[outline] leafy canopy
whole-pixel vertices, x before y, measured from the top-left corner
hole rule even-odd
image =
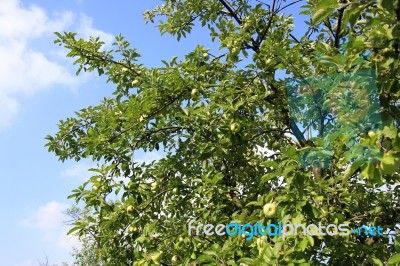
[[[92,176],[69,196],[86,209],[74,222],[70,233],[79,235],[86,244],[76,263],[83,262],[87,253],[95,265],[258,265],[379,265],[400,263],[400,238],[392,234],[400,218],[399,195],[400,134],[399,129],[399,81],[400,5],[398,0],[365,0],[353,2],[346,0],[273,1],[165,0],[161,5],[143,15],[149,23],[161,17],[158,23],[161,34],[172,34],[178,39],[189,38],[193,26],[200,26],[209,33],[211,40],[219,45],[220,51],[198,46],[183,57],[175,57],[160,67],[149,68],[140,63],[140,55],[122,35],[117,36],[112,48],[107,50],[99,38],[80,39],[73,33],[57,33],[56,43],[65,46],[80,71],[96,71],[116,86],[112,97],[104,98],[98,105],[79,110],[75,116],[59,122],[59,131],[53,136],[47,136],[47,146],[60,160],[90,158],[99,164],[99,168],[91,169]],[[294,235],[289,237],[255,237],[248,242],[241,237],[190,235],[186,227],[192,218],[196,224],[227,224],[234,221],[254,224],[260,221],[265,225],[278,222],[312,224],[348,223],[351,228],[363,225],[374,225],[392,229],[391,236]],[[308,17],[307,28],[303,36],[293,36],[293,15],[287,12],[295,7]],[[136,154],[141,151],[161,153],[162,159],[152,162],[138,163]],[[267,218],[261,211],[265,203],[277,203],[277,214]],[[260,153],[260,146],[274,152]],[[327,164],[318,164],[327,158]]]

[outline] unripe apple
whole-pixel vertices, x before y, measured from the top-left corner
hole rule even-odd
[[[197,100],[199,96],[199,90],[197,89],[192,89],[191,94],[191,96],[193,100]]]
[[[241,130],[241,126],[240,123],[236,122],[232,123],[230,126],[230,130],[235,133],[239,132]]]
[[[204,60],[208,60],[209,56],[209,54],[207,53],[203,53],[203,58]]]
[[[374,138],[376,135],[376,133],[372,131],[370,131],[369,130],[368,135],[370,138]]]
[[[98,187],[95,185],[93,185],[92,188],[93,191],[98,191]]]
[[[127,213],[131,214],[131,212],[132,214],[134,210],[134,206],[130,205],[127,207]]]
[[[264,215],[270,218],[274,216],[276,212],[276,204],[274,203],[268,203],[264,205],[263,210]]]
[[[139,85],[139,81],[140,80],[136,79],[132,81],[131,84],[133,86],[137,85],[138,83]]]
[[[257,86],[261,85],[261,82],[259,78],[255,78],[253,81],[253,85]]]
[[[175,188],[172,190],[173,194],[175,194],[179,191],[177,190],[179,189]]]
[[[172,263],[177,263],[178,260],[176,255],[174,255],[171,259]]]
[[[184,242],[184,238],[183,237],[179,237],[178,241],[180,242]]]
[[[272,149],[275,150],[279,150],[277,149],[281,148],[281,144],[277,141],[275,141],[272,145]]]
[[[151,186],[151,190],[153,191],[157,189],[158,185],[158,184],[156,181],[152,183]]]

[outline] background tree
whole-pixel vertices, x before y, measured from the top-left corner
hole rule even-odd
[[[122,36],[117,36],[112,50],[104,50],[101,40],[93,38],[89,40],[78,39],[74,33],[58,33],[56,42],[70,50],[67,56],[75,58],[78,71],[96,71],[116,85],[113,97],[105,98],[99,105],[86,108],[76,113],[76,117],[60,121],[58,134],[47,137],[49,150],[55,153],[61,160],[90,158],[99,163],[92,176],[69,196],[89,209],[92,214],[77,220],[70,232],[83,237],[93,235],[95,251],[94,265],[188,265],[238,265],[242,263],[249,265],[342,265],[397,264],[400,260],[400,237],[307,235],[302,234],[285,238],[277,237],[256,237],[248,241],[241,237],[189,235],[186,228],[190,219],[196,223],[227,224],[233,221],[244,223],[299,223],[310,224],[349,223],[352,228],[366,224],[379,225],[394,230],[399,220],[399,149],[400,145],[398,104],[399,96],[399,45],[400,5],[398,0],[362,1],[352,2],[345,0],[273,1],[165,0],[162,5],[144,14],[150,23],[158,16],[164,17],[159,24],[160,32],[174,35],[179,39],[189,37],[192,27],[199,25],[210,32],[210,37],[222,49],[216,52],[199,45],[182,59],[174,58],[162,67],[148,68],[139,62],[140,56]],[[289,6],[303,4],[301,13],[309,16],[307,32],[298,39],[293,34],[293,16],[284,12]],[[371,120],[372,112],[363,113],[377,126],[355,129],[355,117],[362,109],[364,96],[371,103],[379,102],[378,116]],[[138,164],[135,159],[137,152],[142,151],[164,151],[165,156],[156,162]],[[315,150],[326,150],[331,162],[325,166],[309,164],[315,161]],[[277,214],[265,216],[262,211],[264,203],[277,203]],[[332,125],[348,124],[347,119],[353,123],[349,136],[343,128],[336,136]],[[344,96],[360,98],[355,107],[339,103]],[[359,89],[374,84],[376,95]],[[331,83],[313,85],[310,76]],[[367,71],[365,78],[350,79],[360,71]],[[272,155],[260,153],[260,146],[275,151]],[[118,196],[117,202],[109,199],[113,192]],[[294,86],[292,80],[300,81]]]

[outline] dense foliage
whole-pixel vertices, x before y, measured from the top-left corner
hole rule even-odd
[[[100,165],[85,182],[69,196],[85,206],[84,214],[77,218],[70,232],[81,236],[85,244],[79,260],[82,266],[89,255],[93,265],[278,265],[379,265],[400,263],[400,237],[395,235],[400,216],[399,198],[400,127],[399,114],[400,0],[362,0],[353,2],[346,0],[273,1],[165,0],[162,5],[144,14],[149,23],[160,17],[159,32],[173,34],[177,39],[190,38],[192,27],[197,26],[209,31],[210,37],[221,49],[216,51],[200,46],[181,58],[163,61],[164,67],[148,68],[140,62],[140,54],[121,36],[117,36],[112,49],[104,49],[102,40],[94,38],[88,40],[78,39],[74,33],[58,33],[56,42],[69,50],[68,57],[74,58],[79,71],[96,71],[115,86],[114,96],[77,112],[75,117],[60,121],[58,134],[47,137],[49,150],[62,160],[90,158]],[[189,235],[188,222],[193,219],[196,224],[262,223],[349,224],[351,228],[363,225],[373,225],[391,229],[387,236],[295,235],[285,237],[255,237],[249,241],[241,237]],[[283,11],[295,8],[309,18],[303,37],[293,35],[293,15]],[[138,164],[137,153],[142,152],[160,152],[162,159]],[[267,203],[276,203],[277,213],[265,216],[263,206]],[[322,158],[329,161],[322,165],[317,162]]]

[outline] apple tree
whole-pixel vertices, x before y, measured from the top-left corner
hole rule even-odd
[[[164,0],[161,5],[143,15],[148,23],[157,20],[160,32],[176,36],[177,40],[190,37],[192,27],[202,27],[220,49],[215,50],[199,45],[186,55],[162,61],[163,66],[150,68],[141,63],[141,56],[122,35],[116,36],[112,49],[104,49],[104,44],[99,38],[81,39],[71,32],[57,33],[56,43],[68,49],[68,57],[74,58],[78,71],[95,71],[116,86],[112,96],[104,98],[98,105],[79,110],[74,117],[60,121],[57,134],[47,137],[47,148],[61,160],[89,158],[99,165],[90,171],[90,177],[69,196],[85,207],[86,214],[74,222],[70,232],[89,242],[94,265],[377,265],[400,263],[400,238],[397,231],[400,218],[399,196],[400,132],[399,92],[400,24],[400,0],[361,1],[335,0],[284,1]],[[308,234],[301,232],[284,238],[258,235],[248,240],[240,236],[196,234],[188,231],[188,224],[192,219],[195,226],[202,224],[257,223],[346,224],[353,229],[363,225],[386,228],[384,235],[368,235]],[[295,37],[293,17],[299,12],[308,17],[303,35]],[[162,158],[151,162],[138,162],[139,152],[159,152]]]

